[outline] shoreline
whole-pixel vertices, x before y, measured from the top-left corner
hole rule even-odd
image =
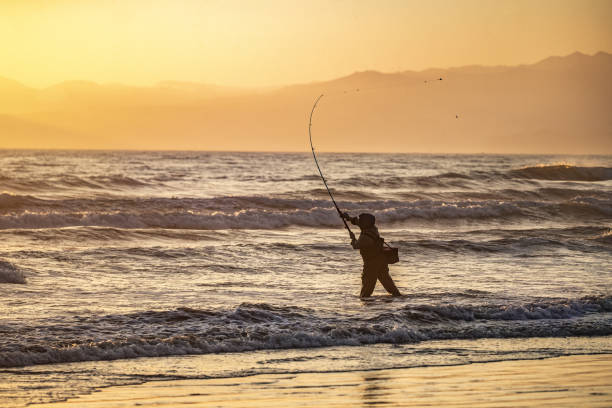
[[[113,386],[61,402],[29,405],[33,407],[51,407],[58,408],[77,407],[90,408],[182,406],[197,407],[219,406],[226,407],[246,407],[269,406],[287,407],[310,406],[335,406],[340,407],[382,405],[395,407],[406,406],[556,406],[577,406],[600,407],[612,405],[612,354],[587,354],[524,360],[512,360],[456,365],[288,374],[257,374],[244,377],[202,379],[151,381],[136,385]]]

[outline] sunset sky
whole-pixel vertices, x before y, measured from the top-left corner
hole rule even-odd
[[[326,93],[316,116],[321,151],[465,152],[512,153],[612,153],[612,122],[608,119],[612,104],[612,0],[367,0],[129,0],[0,0],[0,148],[169,149],[307,151],[306,125],[314,97]],[[416,72],[436,67],[435,75],[448,79],[435,86],[422,87],[427,74]],[[344,96],[345,88],[380,89],[362,97],[354,93]],[[480,69],[479,65],[507,67]],[[335,88],[340,97],[329,94]]]
[[[478,64],[491,65],[532,63],[551,55],[564,55],[579,51],[590,54],[600,51],[612,52],[612,0],[527,0],[523,1],[443,0],[421,1],[399,0],[323,0],[301,1],[271,0],[203,0],[199,1],[147,0],[114,1],[108,0],[2,0],[0,4],[0,76],[20,81],[28,86],[43,87],[62,81],[76,79],[146,85],[162,80],[179,80],[238,86],[266,86],[330,79],[357,71],[371,69],[385,72]]]

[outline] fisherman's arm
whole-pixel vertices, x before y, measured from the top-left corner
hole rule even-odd
[[[360,225],[358,224],[359,218],[357,217],[350,217],[350,216],[347,212],[343,212],[345,213],[342,213],[342,218],[350,222],[354,225]]]
[[[357,241],[353,232],[351,231],[349,231],[349,233],[351,240],[351,245],[353,249],[358,249],[357,242]]]

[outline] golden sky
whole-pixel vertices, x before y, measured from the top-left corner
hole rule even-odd
[[[330,79],[360,70],[396,71],[478,64],[490,65],[531,63],[551,55],[564,55],[577,51],[591,54],[601,50],[612,52],[612,0],[430,0],[426,1],[402,0],[220,0],[128,0],[1,0],[0,5],[0,75],[35,87],[47,86],[60,81],[77,79],[145,85],[162,80],[177,80],[241,86],[267,86]]]

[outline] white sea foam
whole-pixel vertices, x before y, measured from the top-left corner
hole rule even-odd
[[[474,339],[492,337],[507,338],[522,337],[582,335],[612,335],[612,298],[602,296],[577,299],[544,300],[534,303],[511,305],[476,305],[472,306],[434,305],[403,306],[393,311],[383,312],[372,318],[362,318],[357,316],[331,317],[318,316],[312,309],[246,303],[230,310],[201,310],[185,308],[166,311],[149,311],[125,315],[92,316],[74,323],[66,320],[57,326],[37,326],[32,335],[23,334],[17,339],[10,339],[11,328],[0,328],[9,342],[0,352],[0,367],[66,362],[119,359],[141,357],[247,351],[265,349],[281,349],[385,343],[401,344],[440,339]],[[583,320],[577,319],[591,314],[598,318]],[[54,339],[49,343],[41,342],[40,337]],[[100,332],[113,334],[100,336]]]
[[[326,203],[309,200],[294,200],[294,208],[287,208],[285,200],[276,200],[276,205],[268,203],[266,208],[252,208],[233,211],[188,210],[178,210],[168,209],[164,211],[146,207],[128,211],[66,212],[52,211],[38,212],[30,211],[0,215],[0,229],[25,228],[55,228],[73,226],[95,226],[125,228],[151,228],[215,230],[226,229],[273,229],[291,226],[324,227],[335,227],[338,223],[337,212]],[[530,201],[449,201],[421,200],[409,202],[387,201],[343,203],[344,207],[353,213],[366,212],[373,212],[379,222],[398,222],[413,219],[502,219],[525,216],[537,211],[543,215],[560,212],[568,216],[595,215],[612,215],[612,203],[608,200],[602,200],[594,198],[581,198],[567,201],[562,204]]]

